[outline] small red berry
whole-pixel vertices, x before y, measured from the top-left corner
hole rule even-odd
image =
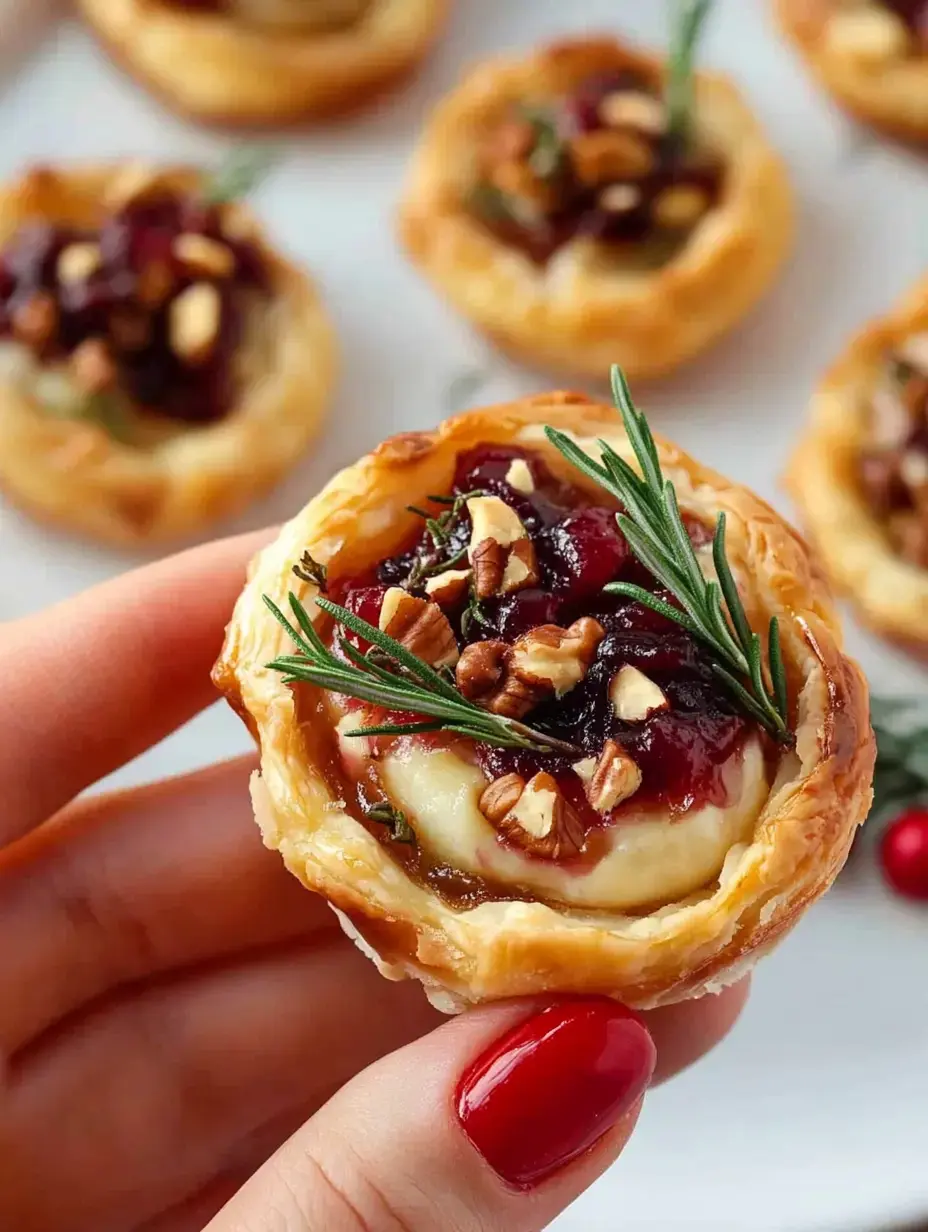
[[[906,897],[928,902],[928,810],[921,808],[913,808],[901,814],[884,832],[880,846],[880,857],[885,878],[896,891]]]

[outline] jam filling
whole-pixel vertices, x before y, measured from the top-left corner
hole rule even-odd
[[[881,0],[882,6],[893,12],[902,19],[912,32],[923,42],[928,40],[928,0]]]
[[[474,744],[472,754],[490,782],[515,773],[527,781],[540,772],[551,774],[588,834],[629,814],[660,807],[675,815],[705,804],[727,805],[726,766],[755,727],[740,714],[719,684],[701,647],[682,627],[636,602],[603,593],[603,586],[621,578],[657,591],[655,580],[634,558],[615,520],[616,507],[593,503],[588,494],[557,479],[537,455],[507,447],[480,447],[459,457],[450,498],[476,493],[497,497],[517,513],[536,554],[538,580],[517,592],[476,602],[472,590],[442,604],[460,651],[483,642],[513,642],[543,625],[565,628],[583,617],[593,617],[603,633],[582,679],[559,698],[548,696],[524,718],[536,730],[570,743],[579,751],[572,755]],[[381,563],[374,575],[330,581],[329,595],[376,626],[388,587],[402,587],[423,598],[428,580],[448,569],[466,569],[472,522],[460,501],[439,545],[428,528],[407,550]],[[592,809],[574,763],[585,758],[599,758],[608,740],[617,742],[640,770],[640,785],[630,800],[605,814]],[[667,707],[633,723],[618,718],[609,685],[625,665],[636,668],[663,692]],[[526,464],[533,488],[529,493],[509,482],[514,460]],[[711,538],[706,528],[693,522],[690,536],[698,547]]]
[[[491,231],[538,263],[545,263],[560,247],[584,236],[614,249],[625,259],[651,268],[665,263],[682,247],[697,224],[720,200],[724,187],[724,167],[716,155],[668,131],[666,108],[655,82],[625,70],[588,79],[571,95],[551,105],[520,107],[491,134],[482,153],[480,176],[471,198],[473,212]]]
[[[863,492],[871,508],[883,525],[894,548],[900,556],[921,568],[928,568],[928,334],[917,334],[907,339],[888,357],[883,377],[873,396],[869,410],[868,439],[859,459],[859,478]]]
[[[233,358],[243,334],[243,319],[256,296],[267,293],[264,261],[254,245],[225,233],[222,208],[164,190],[151,191],[112,214],[97,232],[39,221],[24,225],[0,253],[0,335],[25,345],[44,366],[62,369],[78,394],[74,415],[90,414],[103,405],[113,412],[126,403],[132,410],[194,425],[220,420],[231,410],[236,392]],[[106,426],[118,430],[113,414],[106,416]],[[49,404],[50,413],[64,413]]]

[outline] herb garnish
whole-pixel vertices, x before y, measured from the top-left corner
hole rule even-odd
[[[573,757],[582,755],[577,747],[512,719],[498,716],[468,701],[447,679],[392,638],[343,607],[319,596],[315,601],[318,608],[344,629],[371,643],[372,649],[365,654],[354,647],[343,633],[336,632],[335,644],[343,657],[338,657],[322,640],[300,600],[291,592],[288,601],[298,626],[294,626],[268,596],[263,596],[264,602],[295,643],[297,654],[278,657],[266,667],[284,674],[284,683],[304,682],[394,711],[429,716],[427,721],[366,727],[345,733],[349,738],[376,735],[411,735],[442,730],[499,747],[519,748],[544,753],[558,752]]]
[[[435,504],[449,506],[436,518],[429,511],[413,506],[407,506],[407,510],[423,518],[433,545],[432,549],[421,552],[417,557],[406,580],[406,585],[411,588],[418,586],[428,578],[455,567],[467,557],[467,548],[463,547],[449,556],[449,548],[453,534],[466,514],[467,500],[484,495],[480,489],[455,496],[442,496],[430,495],[427,499]]]
[[[685,145],[691,136],[695,98],[694,81],[694,68],[696,48],[713,0],[678,0],[675,9],[667,65],[665,92],[668,122],[668,138],[680,145]]]
[[[521,117],[532,127],[534,135],[534,144],[528,158],[529,167],[540,180],[549,181],[558,177],[565,168],[566,147],[558,131],[556,118],[547,110],[537,105],[523,104],[519,110]]]
[[[314,585],[324,594],[327,590],[327,567],[314,559],[309,551],[305,551],[298,565],[294,566],[292,570],[293,574],[300,579]]]
[[[365,816],[369,819],[387,826],[391,837],[394,841],[410,844],[416,842],[416,835],[404,811],[387,801],[383,801],[365,806]]]
[[[725,513],[719,513],[713,543],[713,559],[718,581],[705,578],[680,514],[673,483],[663,477],[657,448],[644,415],[635,408],[623,372],[615,365],[612,370],[613,394],[641,472],[641,477],[604,440],[598,440],[602,462],[596,463],[564,433],[548,426],[545,430],[549,440],[569,462],[615,497],[625,511],[617,516],[618,524],[636,557],[680,603],[682,611],[639,586],[623,582],[610,583],[604,590],[635,600],[682,626],[712,653],[712,669],[740,705],[780,743],[790,746],[795,740],[789,726],[787,688],[776,616],[770,619],[767,638],[770,688],[765,680],[760,636],[752,631],[725,553]]]
[[[928,708],[921,698],[887,698],[871,697],[871,721],[877,741],[877,757],[873,783],[874,801],[868,821],[878,824],[914,804],[928,803]]]
[[[279,158],[279,150],[270,146],[245,145],[235,148],[219,166],[201,190],[201,200],[208,205],[219,205],[233,202],[249,195],[267,175]]]

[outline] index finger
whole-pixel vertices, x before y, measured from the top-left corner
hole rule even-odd
[[[93,782],[126,763],[192,717],[216,697],[209,678],[234,602],[243,584],[248,560],[267,538],[266,531],[206,544],[104,583],[75,598],[5,627],[0,651],[0,779],[3,807],[0,817],[0,845],[38,825]]]

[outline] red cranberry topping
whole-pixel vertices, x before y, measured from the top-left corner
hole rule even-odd
[[[928,41],[928,0],[881,0],[884,6],[897,14],[922,41]]]
[[[518,509],[533,538],[542,576],[538,586],[480,604],[479,619],[461,622],[461,614],[449,613],[461,646],[490,638],[511,642],[541,624],[566,625],[582,615],[593,615],[607,632],[584,679],[562,698],[541,703],[530,714],[531,726],[578,746],[584,756],[598,757],[608,739],[617,740],[638,763],[644,780],[634,799],[636,806],[660,805],[677,811],[708,802],[726,803],[725,765],[741,748],[750,727],[718,683],[700,646],[680,626],[636,602],[602,593],[604,584],[619,579],[634,580],[673,602],[636,561],[617,526],[614,509],[592,504],[587,494],[558,482],[538,456],[494,447],[471,451],[459,459],[454,482],[455,494],[479,489],[496,494]],[[475,756],[488,775],[495,778],[514,771],[527,778],[542,769],[553,773],[590,825],[604,822],[587,805],[570,758],[478,745]],[[404,584],[419,556],[435,548],[427,532],[409,550],[378,566],[379,586],[370,586],[368,578],[345,583],[343,603],[375,625],[386,585]],[[640,669],[662,689],[671,707],[640,723],[624,723],[616,717],[609,695],[610,682],[626,663]],[[513,492],[504,479],[513,458],[527,460],[536,486],[532,494]],[[470,521],[464,513],[451,535],[450,554],[469,541]]]
[[[107,219],[98,234],[40,222],[22,227],[0,257],[0,333],[25,341],[44,358],[65,359],[88,340],[99,340],[111,364],[116,386],[140,409],[190,423],[217,421],[227,413],[235,396],[232,360],[241,338],[246,292],[262,289],[266,278],[261,257],[252,245],[224,237],[220,211],[197,200],[167,192],[139,200]],[[193,358],[179,355],[171,345],[170,316],[173,302],[195,283],[211,283],[218,294],[219,316],[215,338],[207,354]],[[231,255],[232,271],[226,276],[193,267],[176,254],[175,243],[180,236],[194,236],[217,242]],[[58,264],[63,252],[75,245],[97,245],[100,260],[77,278],[63,278]],[[23,333],[21,307],[40,301],[51,304],[54,319],[42,333]]]

